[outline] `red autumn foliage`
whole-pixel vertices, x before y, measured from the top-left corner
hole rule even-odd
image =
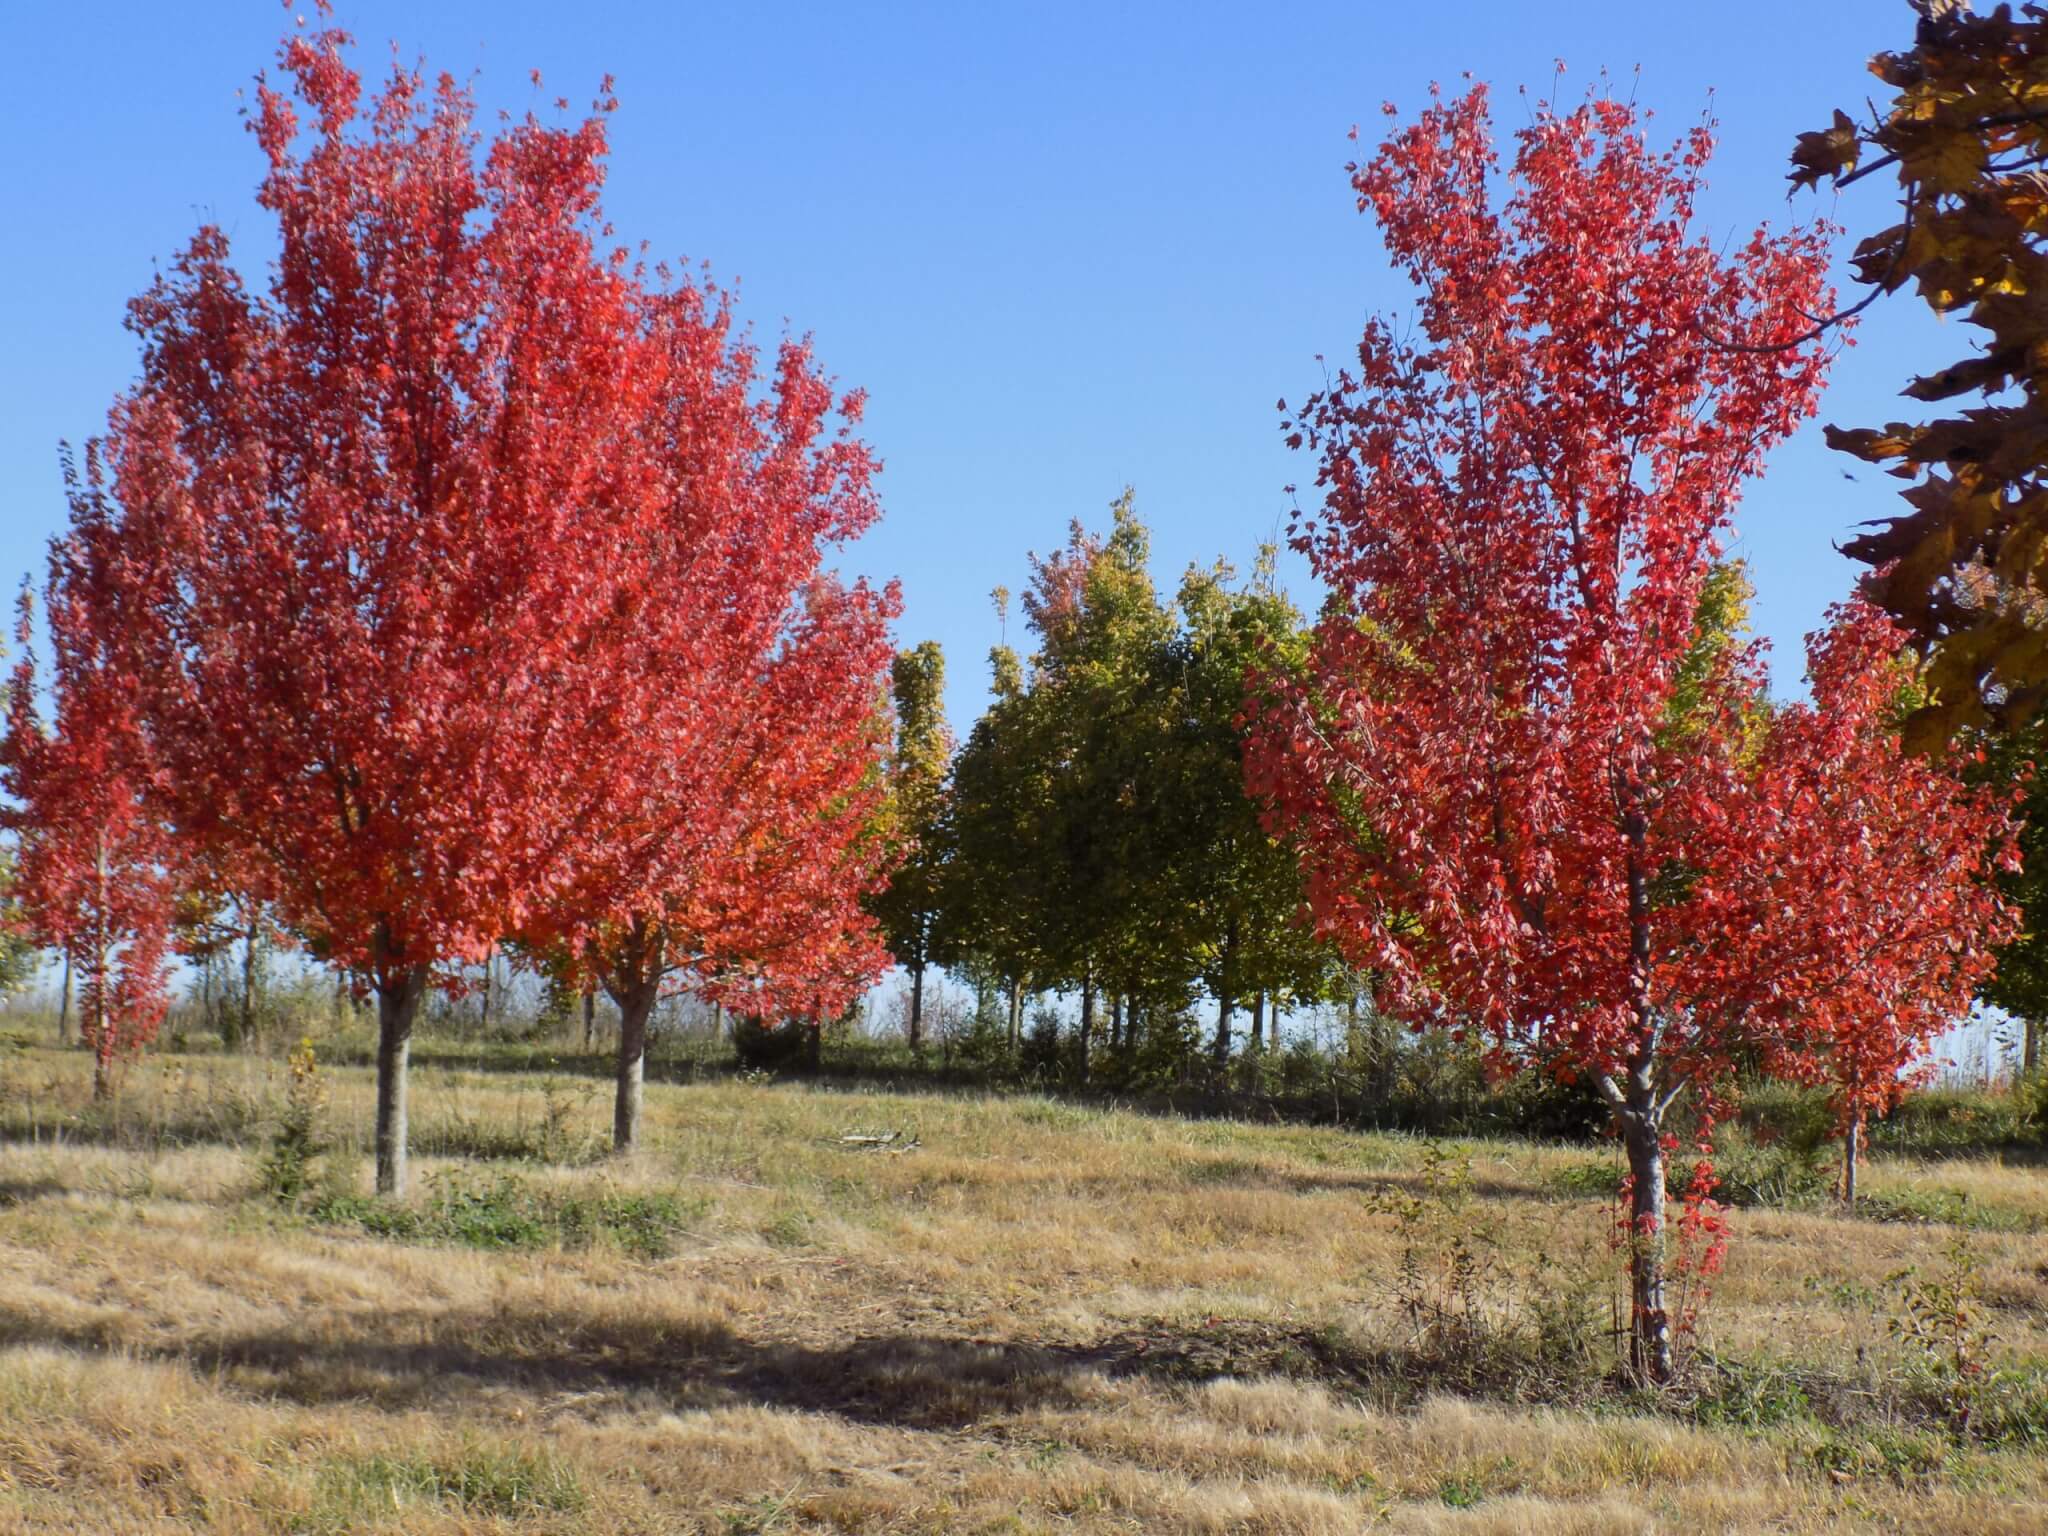
[[[1875,1027],[1827,1001],[1869,936],[1889,932],[1899,987],[1937,1013],[1955,1000],[1954,975],[1929,959],[1957,934],[1890,927],[1851,882],[1835,813],[1893,793],[1874,721],[1831,684],[1781,731],[1764,727],[1760,660],[1750,646],[1695,647],[1695,621],[1742,483],[1813,408],[1825,364],[1804,315],[1827,310],[1823,230],[1754,235],[1729,256],[1693,216],[1711,135],[1697,128],[1670,154],[1650,151],[1633,108],[1608,100],[1536,115],[1518,134],[1503,204],[1483,87],[1397,131],[1352,178],[1397,264],[1423,291],[1411,340],[1375,321],[1348,367],[1286,423],[1292,442],[1316,452],[1322,503],[1292,534],[1332,593],[1303,683],[1271,679],[1251,705],[1253,784],[1303,850],[1313,917],[1410,1021],[1479,1029],[1500,1067],[1533,1063],[1597,1083],[1630,1154],[1634,1361],[1651,1378],[1671,1371],[1671,1324],[1664,1296],[1665,1114],[1689,1087],[1707,1101],[1739,1062],[1793,1072]],[[1996,816],[1931,769],[1916,813],[1955,818],[1939,857],[1913,858],[1910,833],[1892,843],[1891,881],[1956,911],[1996,834]]]
[[[570,887],[526,929],[529,943],[568,948],[604,985],[622,1012],[613,1141],[623,1151],[637,1139],[647,1020],[664,988],[684,989],[746,1015],[809,1018],[838,1013],[888,967],[889,957],[859,899],[882,879],[886,843],[870,834],[882,791],[880,765],[887,743],[881,679],[892,653],[887,630],[896,598],[814,575],[818,539],[789,526],[816,509],[816,497],[798,494],[785,505],[766,498],[749,517],[722,518],[702,531],[711,581],[670,586],[669,628],[651,635],[639,661],[668,682],[649,694],[657,706],[643,726],[620,739],[617,792],[586,815]],[[733,613],[715,571],[720,544],[731,542],[730,559],[752,567],[756,592],[772,579],[756,544],[765,537],[800,584],[779,610],[771,601],[751,616]]]
[[[78,990],[81,1035],[95,1059],[95,1096],[109,1096],[114,1066],[155,1039],[168,1005],[166,960],[173,898],[172,843],[148,799],[150,767],[123,672],[62,607],[52,611],[54,720],[47,733],[37,713],[28,593],[23,591],[17,639],[23,651],[10,679],[5,737],[0,742],[0,785],[16,803],[0,812],[0,825],[15,833],[18,845],[17,890],[33,942],[65,954]],[[71,589],[58,576],[75,570],[76,547],[59,543],[51,550],[52,589],[63,594]]]
[[[285,85],[261,84],[252,127],[268,163],[258,200],[279,222],[280,252],[262,289],[244,283],[221,230],[205,228],[130,311],[144,350],[141,379],[116,405],[73,512],[94,573],[80,621],[117,642],[160,771],[159,795],[196,852],[255,875],[281,920],[380,999],[378,1188],[403,1189],[405,1063],[414,1012],[433,967],[480,959],[498,937],[547,926],[575,892],[606,917],[637,913],[649,890],[702,866],[661,844],[696,839],[745,863],[801,818],[836,768],[807,774],[774,733],[835,716],[835,685],[869,703],[860,647],[892,600],[855,587],[820,605],[851,638],[817,643],[818,664],[788,668],[789,708],[761,717],[751,691],[775,691],[760,669],[818,625],[795,596],[819,590],[818,544],[857,533],[873,516],[867,452],[827,423],[855,416],[789,343],[764,381],[714,295],[614,249],[600,207],[610,96],[568,127],[512,120],[485,140],[463,88],[401,67],[367,98],[339,30],[293,35],[280,50]],[[707,910],[740,930],[763,919],[733,880]],[[728,825],[718,797],[737,784],[749,791]]]
[[[1840,1125],[1849,1137],[1844,1191],[1853,1199],[1857,1144],[1865,1118],[1886,1113],[1925,1066],[1932,1042],[1963,1014],[1994,967],[1997,948],[2016,934],[2018,917],[1982,877],[1993,859],[2016,868],[2012,819],[1993,791],[1960,792],[1961,764],[1952,749],[1922,757],[1904,752],[1899,731],[1914,685],[1901,628],[1860,598],[1833,609],[1829,626],[1807,639],[1811,702],[1784,708],[1774,719],[1761,765],[1766,796],[1784,808],[1786,836],[1801,839],[1800,855],[1776,869],[1773,897],[1826,935],[1825,964],[1783,952],[1806,947],[1779,926],[1752,934],[1750,955],[1733,957],[1799,989],[1772,1004],[1799,1011],[1812,1033],[1810,1074],[1831,1084]]]

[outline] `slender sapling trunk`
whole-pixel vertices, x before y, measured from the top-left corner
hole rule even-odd
[[[1845,1204],[1853,1208],[1858,1200],[1858,1178],[1863,1115],[1859,1110],[1850,1120],[1844,1140],[1844,1158],[1842,1182],[1842,1197]]]

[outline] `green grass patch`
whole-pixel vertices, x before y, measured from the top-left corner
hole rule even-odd
[[[1924,1223],[1995,1232],[2030,1233],[2042,1230],[2044,1225],[2039,1215],[1972,1200],[1965,1192],[1940,1189],[1906,1189],[1868,1192],[1861,1194],[1854,1213],[1863,1218],[1883,1222]]]
[[[331,1460],[321,1467],[317,1482],[319,1514],[328,1520],[314,1522],[312,1529],[349,1530],[357,1519],[424,1505],[452,1506],[467,1514],[496,1519],[553,1513],[578,1513],[587,1507],[588,1497],[571,1466],[542,1450],[472,1445],[452,1455],[380,1453]]]
[[[486,1250],[609,1247],[638,1258],[662,1258],[672,1251],[674,1237],[702,1212],[703,1206],[663,1194],[617,1194],[583,1195],[536,1189],[507,1176],[484,1185],[446,1174],[433,1180],[430,1192],[422,1202],[404,1204],[350,1194],[330,1195],[313,1207],[309,1217],[318,1224],[355,1227],[372,1235],[402,1242],[462,1246]]]
[[[1807,1460],[1821,1471],[1846,1479],[1878,1478],[1907,1487],[1953,1471],[1964,1455],[1956,1440],[1932,1430],[1861,1425],[1851,1429],[1826,1429],[1806,1440],[1802,1448]]]
[[[1716,1196],[1726,1206],[1837,1212],[1872,1222],[1942,1225],[1961,1229],[2022,1234],[2048,1229],[2039,1214],[1975,1200],[1962,1191],[1934,1188],[1864,1189],[1853,1211],[1838,1200],[1838,1170],[1821,1152],[1779,1143],[1757,1145],[1737,1133],[1715,1154]],[[1609,1201],[1618,1197],[1625,1171],[1618,1161],[1574,1162],[1550,1171],[1543,1181],[1548,1192],[1567,1198]],[[1669,1198],[1682,1199],[1685,1168],[1674,1166]]]
[[[815,1218],[809,1209],[800,1205],[786,1205],[776,1211],[762,1229],[762,1237],[776,1247],[795,1248],[809,1247],[814,1241]]]

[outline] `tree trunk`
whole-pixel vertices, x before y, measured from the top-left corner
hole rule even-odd
[[[1852,1118],[1848,1126],[1844,1142],[1844,1161],[1842,1183],[1842,1197],[1845,1204],[1853,1208],[1857,1202],[1861,1136],[1863,1116],[1859,1110]]]
[[[1224,936],[1217,993],[1218,1009],[1216,1031],[1212,1051],[1214,1063],[1219,1070],[1227,1065],[1231,1048],[1230,1018],[1234,1010],[1234,983],[1233,964],[1237,941],[1237,925],[1234,919],[1227,924]]]
[[[1089,1074],[1089,1053],[1094,1021],[1095,1001],[1094,980],[1091,969],[1084,967],[1082,982],[1082,995],[1078,1037],[1078,1068],[1080,1081],[1085,1084]]]
[[[1631,806],[1621,819],[1628,848],[1626,871],[1630,927],[1629,993],[1638,1035],[1624,1096],[1608,1081],[1603,1091],[1618,1110],[1631,1172],[1631,1364],[1639,1380],[1660,1386],[1671,1379],[1674,1367],[1673,1339],[1665,1292],[1665,1189],[1662,1112],[1657,1083],[1658,1055],[1664,1029],[1651,996],[1651,917],[1647,855],[1647,818],[1639,806]]]
[[[244,934],[243,986],[239,1043],[245,1050],[254,1044],[255,1027],[254,1018],[254,990],[258,931],[256,923],[252,918]]]
[[[1008,1021],[1008,1046],[1012,1056],[1017,1052],[1021,1035],[1023,982],[1021,977],[1011,980]]]
[[[722,1002],[714,1002],[713,1029],[713,1038],[722,1041],[726,1039],[728,1035],[725,1012]]]
[[[2022,1070],[2024,1075],[2031,1076],[2040,1069],[2040,1050],[2041,1020],[2029,1018],[2023,1021],[2022,1056]]]
[[[110,1098],[112,1091],[110,1069],[114,1046],[107,1007],[110,966],[106,929],[100,924],[105,920],[95,918],[96,963],[86,990],[90,998],[90,1041],[95,1054],[94,1096],[96,1101]],[[103,850],[99,860],[100,913],[106,912],[107,875],[105,854]]]
[[[210,947],[199,964],[200,981],[201,1023],[203,1029],[213,1029],[217,1022],[213,994],[215,963],[216,956]],[[223,1030],[221,1037],[224,1045],[231,1044]]]
[[[105,1001],[106,987],[103,979],[99,987],[88,987],[92,999],[92,1040],[95,1057],[93,1094],[95,1101],[105,1101],[112,1097],[111,1073],[112,1041]],[[99,974],[104,978],[107,969],[103,961]]]
[[[68,948],[64,953],[63,971],[60,998],[60,1011],[57,1028],[59,1046],[68,1044],[68,1023],[72,997],[72,957]]]
[[[1639,1113],[1633,1106],[1624,1119],[1624,1137],[1631,1179],[1630,1199],[1631,1347],[1631,1366],[1639,1380],[1654,1384],[1669,1382],[1673,1372],[1673,1342],[1665,1289],[1665,1170],[1660,1121],[1647,1102]]]
[[[607,987],[620,1011],[614,1118],[614,1152],[629,1153],[637,1143],[642,1115],[648,1022],[660,987],[658,970],[621,985]]]
[[[822,1066],[822,1013],[814,1013],[806,1022],[806,1062],[808,1070],[814,1074],[820,1071]]]
[[[1111,1015],[1110,1040],[1113,1049],[1125,1049],[1128,1043],[1125,1037],[1125,1004],[1121,993],[1111,996]]]
[[[1255,991],[1250,1016],[1250,1030],[1248,1042],[1249,1049],[1255,1053],[1263,1051],[1265,1044],[1264,1037],[1265,993],[1263,989]]]
[[[480,1032],[485,1035],[489,1033],[491,1021],[494,947],[487,950],[483,966],[483,975],[481,995],[480,1022]]]
[[[912,992],[908,1031],[909,1046],[914,1054],[921,1052],[923,1043],[922,1034],[922,1005],[925,967],[921,964],[911,968]]]
[[[428,967],[414,964],[394,971],[380,965],[378,984],[379,1039],[377,1065],[375,1145],[377,1194],[388,1197],[404,1197],[408,1183],[408,1067],[410,1042],[418,1005],[427,985]],[[380,939],[379,949],[388,948]]]
[[[586,1053],[595,1049],[595,986],[586,984],[582,994],[583,1030],[583,1047]]]

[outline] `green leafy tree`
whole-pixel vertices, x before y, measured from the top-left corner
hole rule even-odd
[[[1078,1057],[1085,1073],[1106,999],[1111,1045],[1129,1059],[1154,1021],[1177,1039],[1180,1019],[1202,989],[1219,1000],[1221,1051],[1228,1053],[1228,1020],[1239,998],[1307,1000],[1324,994],[1334,973],[1330,956],[1294,918],[1303,901],[1295,856],[1266,833],[1244,786],[1238,719],[1252,671],[1299,660],[1300,619],[1276,587],[1269,553],[1248,587],[1233,588],[1227,566],[1190,570],[1172,602],[1163,601],[1149,574],[1150,537],[1126,490],[1105,536],[1075,526],[1064,549],[1034,565],[1023,607],[1036,646],[1027,666],[1004,646],[994,652],[995,700],[972,731],[954,771],[954,864],[946,886],[944,931],[951,964],[970,955],[1011,981],[1013,1034],[1022,983],[1079,993]]]
[[[1148,988],[1145,938],[1153,916],[1142,895],[1164,872],[1161,860],[1156,780],[1146,773],[1150,735],[1144,716],[1154,657],[1173,635],[1173,618],[1157,594],[1149,572],[1150,534],[1136,514],[1134,494],[1127,489],[1112,506],[1112,527],[1105,538],[1073,525],[1066,548],[1043,560],[1036,558],[1022,607],[1039,646],[1032,659],[1027,709],[1029,750],[1048,812],[1033,853],[1039,865],[1036,888],[1050,900],[1038,913],[1037,936],[1048,979],[1080,993],[1077,1039],[1080,1073],[1087,1075],[1101,996]]]
[[[1050,873],[1038,854],[1038,835],[1050,813],[1050,783],[1035,748],[1034,712],[1027,694],[1023,661],[1005,642],[990,651],[992,703],[972,729],[953,766],[952,858],[946,869],[935,941],[948,966],[984,971],[1000,978],[1008,994],[1008,1044],[1014,1052],[1021,1033],[1024,994],[1047,976],[1041,917],[1051,898],[1040,886]],[[999,617],[1007,623],[1009,592],[998,586],[994,596]]]
[[[1211,1052],[1219,1064],[1230,1056],[1232,1015],[1243,998],[1253,998],[1254,1020],[1264,1019],[1266,998],[1309,1002],[1333,995],[1339,980],[1334,954],[1298,917],[1305,899],[1296,852],[1270,835],[1245,787],[1240,718],[1250,678],[1297,672],[1306,652],[1301,617],[1274,580],[1274,550],[1262,549],[1250,585],[1233,590],[1228,566],[1189,570],[1178,594],[1185,625],[1166,655],[1169,686],[1179,694],[1166,762],[1181,799],[1173,843],[1179,865],[1168,887],[1181,919],[1179,940],[1217,1009]]]
[[[28,919],[16,893],[16,856],[13,847],[0,844],[0,996],[12,995],[25,987],[39,968],[41,956],[30,935]],[[9,684],[0,680],[0,715],[6,712]],[[68,975],[66,989],[68,999]]]
[[[922,1047],[926,972],[936,958],[935,941],[951,842],[951,763],[954,741],[944,713],[944,659],[938,643],[929,640],[898,654],[892,664],[891,689],[895,707],[895,738],[888,770],[888,799],[883,813],[884,833],[892,845],[894,871],[887,885],[868,899],[866,908],[878,922],[886,948],[911,977],[912,989],[908,1028],[913,1050]]]

